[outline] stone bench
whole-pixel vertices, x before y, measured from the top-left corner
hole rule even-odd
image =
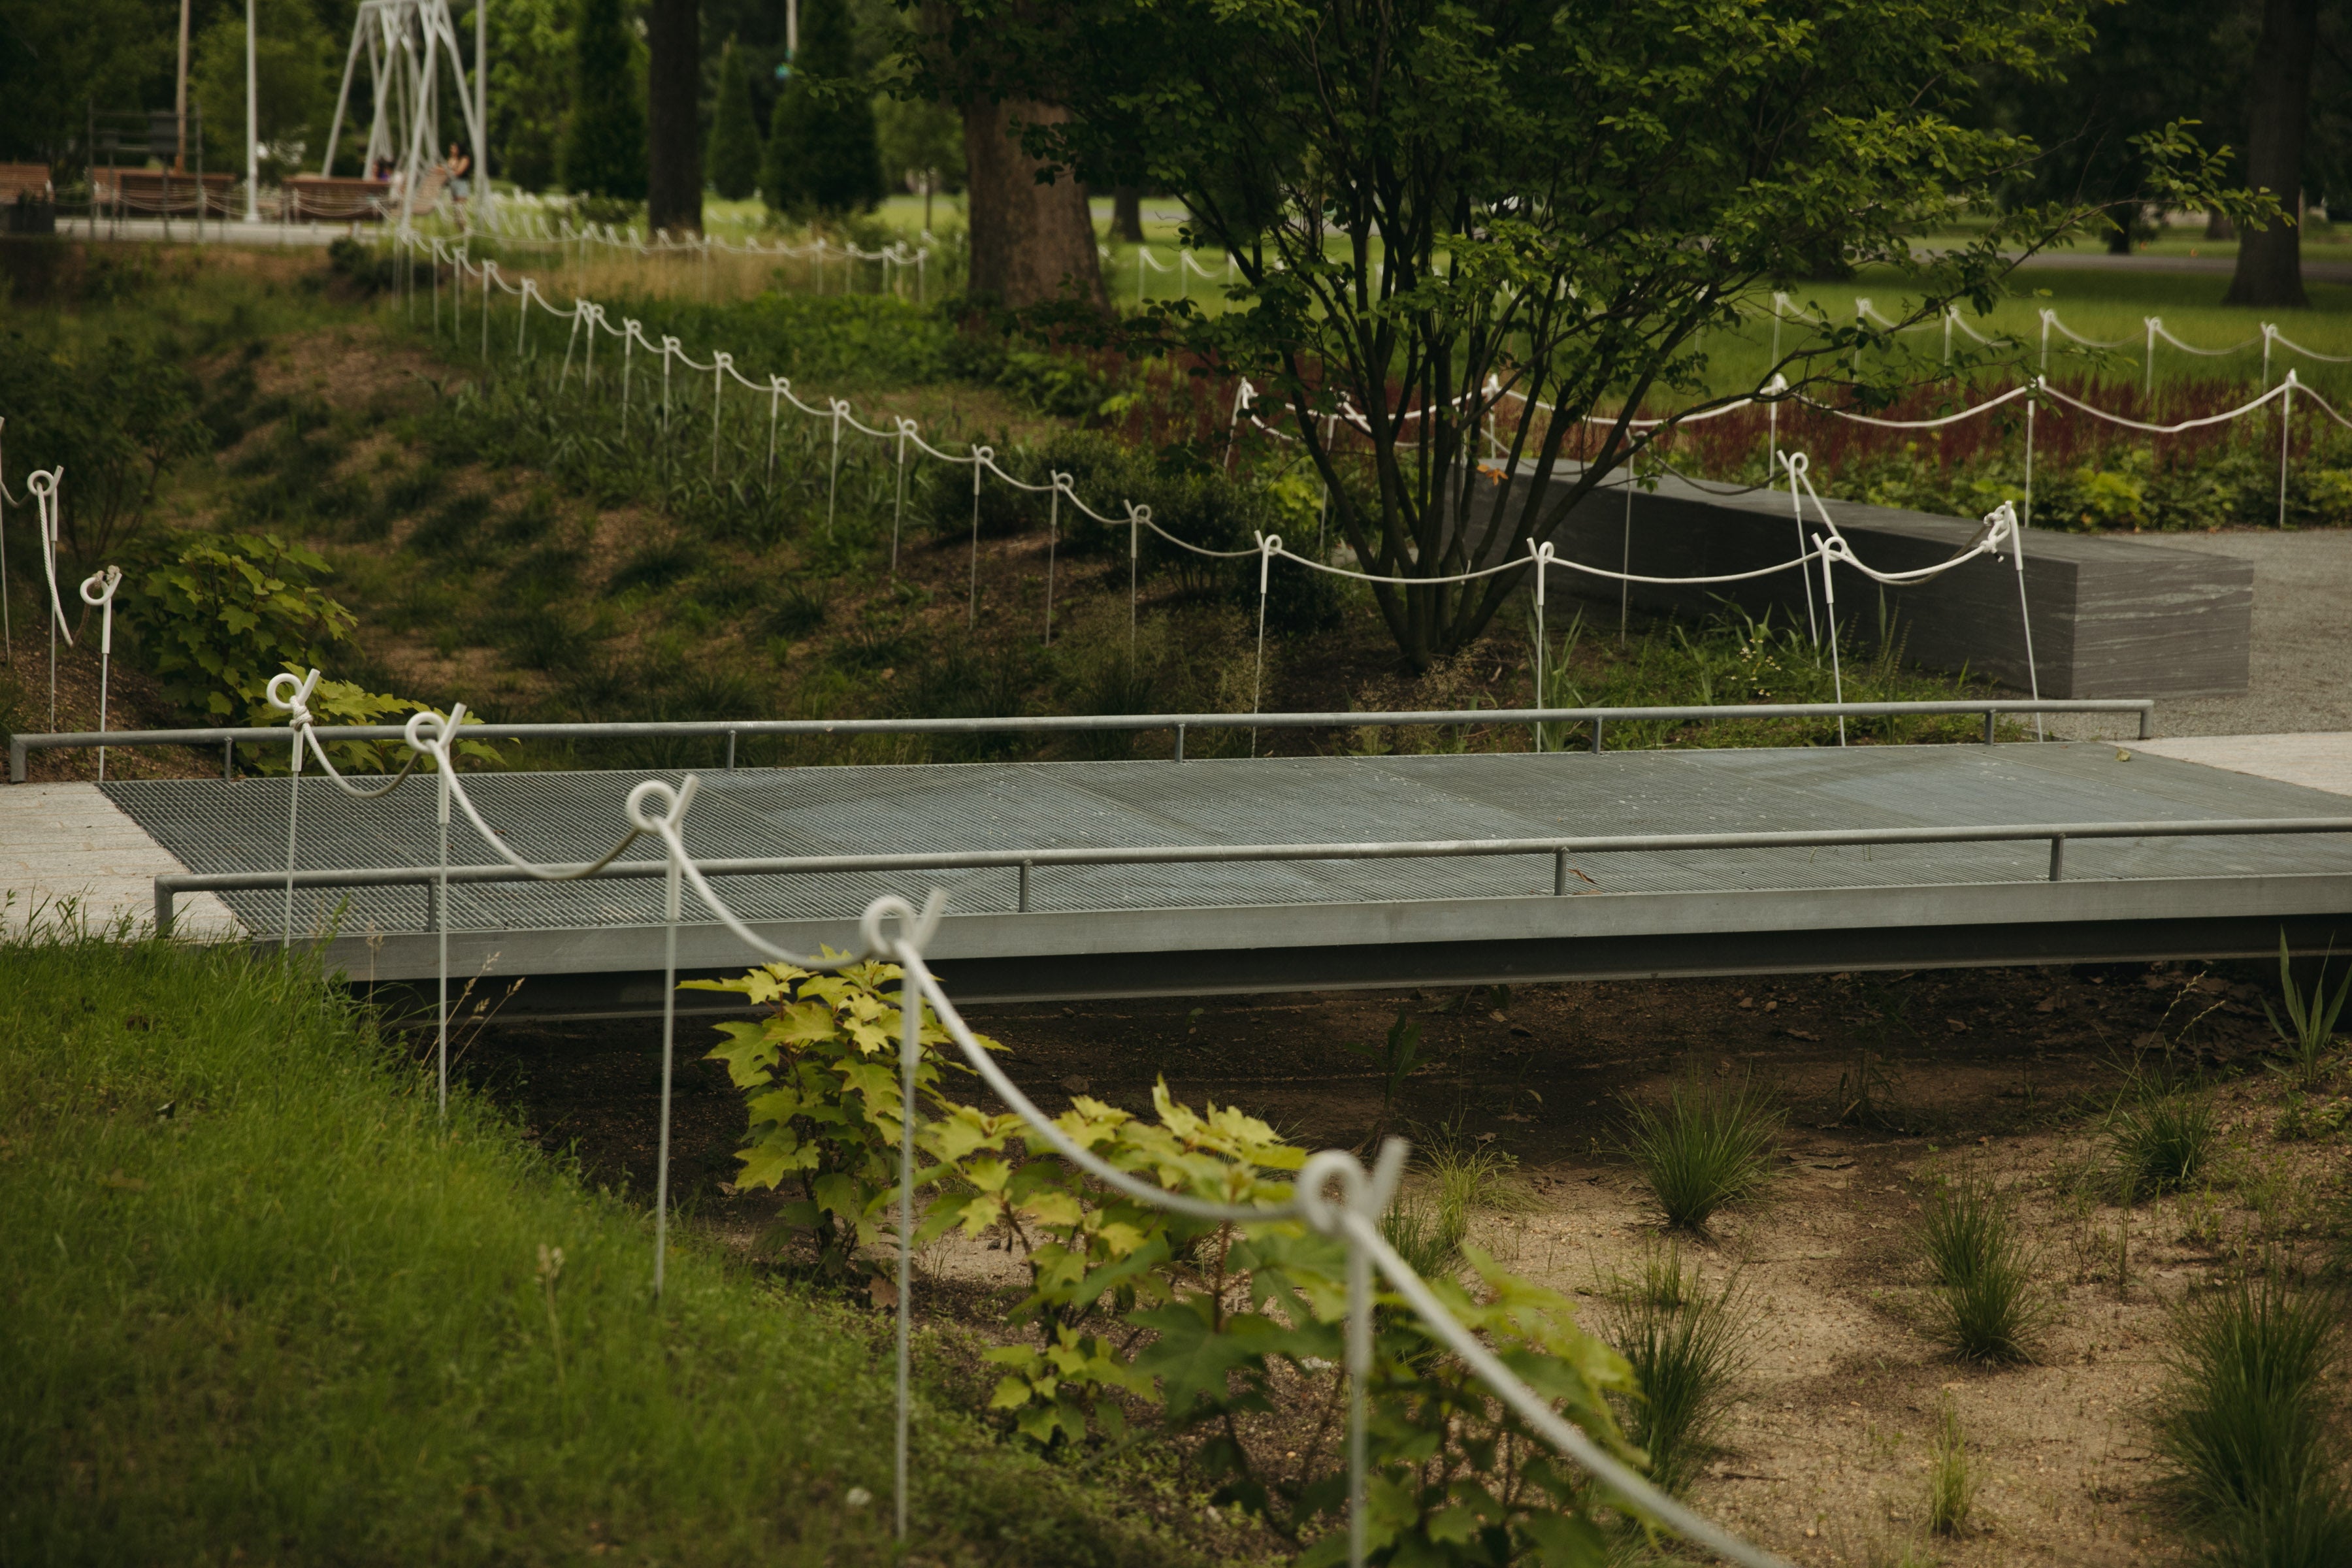
[[[2158,697],[2241,694],[2248,689],[2253,589],[2251,563],[2168,547],[2146,538],[2027,531],[2025,582],[2041,696],[2054,698]],[[1665,477],[1652,489],[1633,488],[1629,533],[1626,486],[1589,496],[1553,537],[1559,558],[1619,570],[1664,578],[1738,574],[1791,559],[1801,547],[1787,489],[1734,492]],[[2021,691],[2030,686],[2014,569],[2007,559],[1977,559],[1917,586],[1884,589],[1884,605],[1912,663],[1986,676]],[[1976,521],[1825,498],[1831,514],[1858,555],[1880,570],[1908,570],[1949,558],[1977,536]],[[1793,570],[1742,583],[1698,587],[1633,584],[1632,607],[1702,617],[1729,603],[1783,626],[1806,624],[1806,584]],[[1851,647],[1873,645],[1880,624],[1881,587],[1848,566],[1836,574],[1838,618]],[[1551,591],[1618,606],[1617,584],[1555,569]],[[1509,487],[1513,505],[1525,500],[1526,477]],[[1822,590],[1817,563],[1810,568],[1817,611]],[[1805,539],[1821,526],[1808,500]]]

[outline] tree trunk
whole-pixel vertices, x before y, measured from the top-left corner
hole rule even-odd
[[[648,68],[648,223],[652,228],[699,233],[702,227],[703,175],[698,116],[700,66],[698,0],[652,0],[647,19]]]
[[[2241,305],[2301,307],[2307,303],[2300,274],[2300,237],[2296,218],[2302,185],[2302,153],[2308,124],[2312,60],[2316,48],[2319,0],[2265,0],[2252,74],[2246,164],[2249,184],[2274,194],[2285,211],[2264,228],[2242,230],[2234,277],[2224,302]]]
[[[970,249],[970,290],[1017,309],[1058,299],[1073,285],[1080,301],[1108,310],[1090,215],[1078,184],[1066,174],[1048,184],[1035,179],[1038,165],[1007,132],[1010,120],[1045,121],[1060,118],[1062,112],[1044,105],[975,100],[964,110]]]
[[[1114,210],[1111,226],[1111,237],[1118,241],[1139,244],[1144,241],[1140,215],[1140,187],[1130,185],[1120,185],[1114,188]]]

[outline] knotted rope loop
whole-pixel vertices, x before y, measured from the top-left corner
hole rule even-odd
[[[1255,534],[1261,563],[1260,590],[1262,600],[1268,591],[1271,561],[1283,550],[1282,537],[1277,533],[1271,534]]]
[[[110,565],[100,572],[93,574],[79,584],[79,593],[84,603],[94,607],[110,607],[111,602],[122,580],[122,573],[119,566]]]
[[[734,363],[731,355],[722,351],[714,351],[714,372],[731,371]]]
[[[674,787],[663,780],[646,780],[634,788],[626,799],[626,817],[638,831],[659,834],[667,840],[673,833],[682,831],[685,816],[699,789],[698,775],[688,774],[680,786]],[[682,841],[674,845],[683,856]],[[658,803],[658,811],[649,809]]]
[[[1549,541],[1539,542],[1531,539],[1527,542],[1535,575],[1535,602],[1539,608],[1546,604],[1546,590],[1549,568],[1558,560],[1554,544]]]
[[[1343,1237],[1345,1215],[1365,1215],[1376,1224],[1391,1201],[1411,1149],[1403,1139],[1385,1138],[1374,1166],[1369,1173],[1353,1153],[1338,1150],[1323,1150],[1307,1157],[1293,1185],[1291,1204],[1304,1224],[1325,1237]],[[1339,1192],[1336,1204],[1330,1190],[1336,1183]]]
[[[448,737],[457,733],[467,710],[464,703],[457,702],[447,716],[427,710],[413,714],[404,726],[404,737],[409,748],[422,754],[430,754],[439,761],[446,756],[446,744]]]
[[[948,895],[936,886],[929,891],[919,912],[904,900],[888,894],[871,902],[861,918],[859,930],[863,944],[867,953],[889,953],[908,947],[919,952],[928,948],[943,915]],[[896,937],[885,931],[885,922],[897,922]]]
[[[283,672],[272,677],[266,689],[266,698],[269,704],[289,715],[289,727],[296,735],[294,768],[299,771],[303,735],[315,722],[306,704],[320,680],[321,672],[314,668],[302,676]]]
[[[1075,479],[1074,473],[1048,470],[1052,489],[1061,494],[1069,495],[1075,500],[1074,485]]]
[[[661,341],[661,348],[666,359],[673,353],[680,353],[682,350],[681,341],[674,335],[664,335]]]

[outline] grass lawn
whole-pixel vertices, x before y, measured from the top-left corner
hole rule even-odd
[[[119,943],[52,933],[0,951],[0,1304],[11,1329],[0,1342],[0,1563],[559,1563],[597,1557],[669,1563],[889,1561],[892,1408],[887,1321],[761,1281],[677,1228],[665,1299],[650,1298],[651,1230],[646,1215],[534,1150],[499,1110],[461,1096],[441,1123],[425,1078],[303,966],[159,942]],[[916,1552],[937,1563],[1102,1564],[1184,1560],[1133,1509],[996,1441],[934,1347],[916,1424]]]

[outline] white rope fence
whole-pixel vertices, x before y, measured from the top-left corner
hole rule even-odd
[[[691,773],[676,787],[657,778],[638,783],[625,800],[625,824],[611,850],[593,863],[541,865],[515,852],[470,800],[453,754],[466,718],[462,703],[448,715],[416,713],[404,727],[413,759],[429,758],[436,775],[438,873],[432,917],[439,940],[437,1068],[441,1112],[447,1113],[447,943],[450,805],[457,804],[483,843],[509,865],[543,881],[572,880],[602,869],[643,837],[663,846],[664,1006],[653,1281],[658,1298],[666,1267],[675,1047],[677,936],[688,890],[758,959],[823,973],[877,959],[900,965],[900,1152],[896,1208],[897,1299],[894,1457],[896,1534],[903,1542],[911,1531],[911,1336],[917,1085],[926,1005],[970,1067],[1040,1142],[1091,1179],[1139,1203],[1209,1223],[1251,1226],[1296,1221],[1345,1247],[1349,1562],[1360,1568],[1369,1558],[1367,1389],[1373,1369],[1371,1321],[1376,1277],[1500,1400],[1566,1458],[1601,1483],[1613,1505],[1747,1568],[1786,1568],[1781,1560],[1706,1519],[1603,1450],[1468,1331],[1381,1236],[1381,1220],[1398,1187],[1410,1151],[1404,1141],[1389,1138],[1370,1170],[1353,1153],[1328,1149],[1307,1157],[1286,1199],[1256,1206],[1213,1204],[1170,1190],[1103,1162],[1049,1119],[980,1045],[924,957],[945,910],[945,894],[934,888],[919,911],[895,894],[875,899],[862,914],[856,952],[803,954],[775,945],[751,929],[718,893],[685,845],[685,824],[700,788]],[[316,749],[304,701],[320,677],[317,669],[272,683],[271,700],[289,715],[297,762],[306,742]],[[383,795],[409,776],[406,769],[366,792],[335,775],[354,795]]]

